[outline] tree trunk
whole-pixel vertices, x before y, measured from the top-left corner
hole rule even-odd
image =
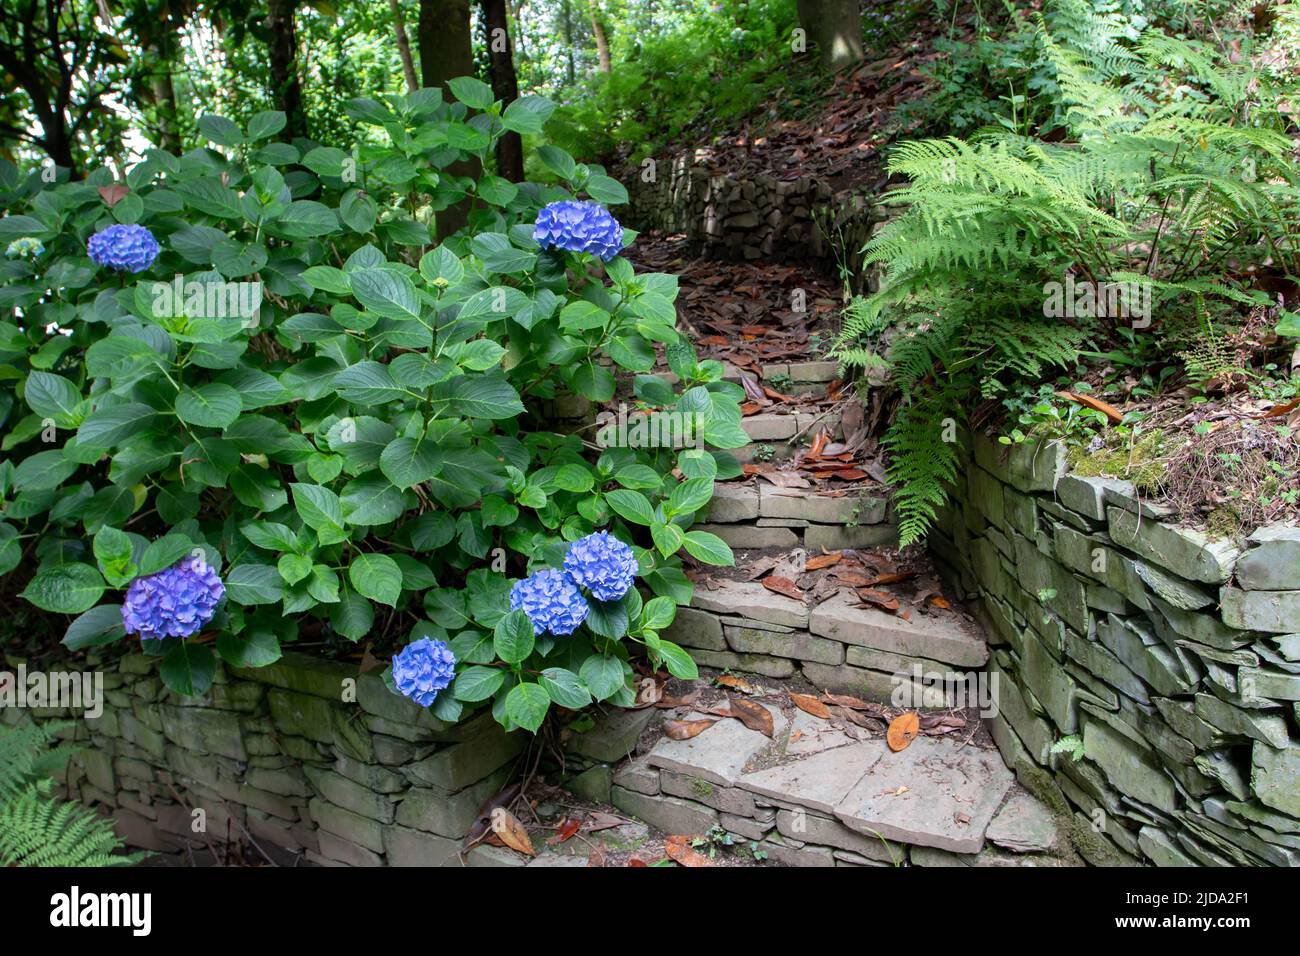
[[[611,63],[609,45],[603,21],[601,12],[595,0],[590,0],[590,17],[593,34],[597,49],[598,59],[598,68],[600,72],[607,74],[611,72]]]
[[[170,22],[165,22],[163,31],[157,36],[152,55],[152,70],[149,82],[157,118],[160,148],[170,153],[179,154],[182,148],[179,113],[173,76],[176,49],[174,27]]]
[[[302,99],[302,90],[297,71],[297,59],[298,49],[295,25],[295,16],[298,0],[268,0],[267,27],[271,34],[269,54],[274,100],[287,117],[285,133],[290,138],[308,136],[308,123]]]
[[[482,0],[482,10],[487,30],[491,84],[495,98],[507,105],[518,98],[518,84],[511,51],[506,4],[505,0]],[[511,182],[522,182],[524,177],[522,139],[518,132],[508,131],[497,141],[496,150],[498,174]]]
[[[474,74],[469,0],[420,0],[420,12],[417,33],[423,87],[443,87],[445,100],[454,99],[445,85],[449,79]],[[436,225],[439,238],[446,237],[465,225],[468,220],[469,202],[466,200],[437,213]],[[472,157],[448,166],[446,172],[453,175],[477,177],[481,171],[477,158]]]
[[[413,92],[420,88],[415,69],[408,36],[403,15],[401,9],[400,0],[389,0],[389,5],[392,17],[397,46],[408,92]]]
[[[571,0],[562,0],[561,6],[562,32],[564,38],[567,63],[566,71],[568,84],[573,85],[576,79],[573,39],[573,32]]]
[[[837,71],[862,61],[865,55],[862,45],[862,33],[858,0],[797,0],[798,19],[808,38],[816,46],[821,64],[826,68]]]

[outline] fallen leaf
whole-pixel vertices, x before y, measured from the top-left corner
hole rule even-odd
[[[664,724],[664,732],[671,740],[684,740],[693,738],[717,722],[716,720],[700,719],[696,720],[667,721]]]
[[[556,833],[546,841],[547,845],[558,845],[568,840],[578,833],[581,828],[582,824],[580,820],[576,818],[565,818],[557,828]]]
[[[904,750],[916,737],[919,731],[919,718],[915,712],[908,712],[900,715],[891,722],[887,730],[886,739],[888,745],[892,751],[897,752]]]
[[[754,701],[731,697],[729,702],[732,715],[748,728],[759,732],[770,738],[774,736],[774,724],[771,712],[765,707]]]
[[[1300,397],[1285,404],[1281,404],[1275,405],[1258,417],[1265,418],[1279,417],[1287,414],[1300,406]]]
[[[1076,403],[1103,413],[1111,423],[1118,424],[1123,420],[1123,414],[1113,406],[1106,402],[1090,395],[1082,394],[1069,391],[1056,391],[1056,396]]]
[[[503,807],[497,807],[491,813],[491,830],[506,846],[515,851],[531,857],[536,855],[527,831],[520,822],[510,811]]]
[[[856,593],[863,603],[878,607],[884,610],[897,611],[900,605],[899,600],[885,592],[868,587],[858,588]]]
[[[705,856],[692,848],[690,844],[691,837],[676,835],[667,837],[665,844],[665,851],[668,857],[682,866],[689,867],[711,867],[715,864]]]
[[[626,866],[636,868],[648,868],[648,864],[638,857],[632,857],[627,860]],[[589,867],[591,864],[589,858]]]
[[[626,819],[607,813],[599,811],[591,811],[588,815],[583,827],[586,832],[594,832],[622,826],[628,822]]]
[[[822,701],[811,695],[792,693],[788,694],[797,708],[813,716],[828,720],[832,716],[829,708]]]
[[[822,569],[836,564],[842,560],[843,555],[841,551],[836,551],[812,557],[808,559],[805,566],[807,571],[813,571]]]
[[[952,606],[950,602],[941,595],[931,595],[929,599],[930,604],[941,609],[950,610]]]
[[[911,578],[916,575],[916,571],[903,571],[880,574],[869,582],[869,586],[886,585],[897,583]]]
[[[762,585],[769,591],[803,603],[804,594],[793,581],[788,578],[775,575],[770,575],[761,581]]]
[[[740,692],[751,695],[757,693],[756,688],[749,682],[741,678],[731,675],[723,674],[714,678],[714,682],[718,685],[725,687],[731,688]]]

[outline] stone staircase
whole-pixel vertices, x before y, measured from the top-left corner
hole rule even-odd
[[[718,485],[703,528],[724,538],[737,554],[736,569],[697,575],[694,597],[663,636],[689,649],[702,670],[702,679],[680,689],[681,707],[613,712],[570,742],[573,789],[612,804],[667,834],[726,833],[772,861],[791,866],[983,865],[1060,865],[1073,859],[1050,810],[1016,784],[974,709],[967,710],[990,654],[983,632],[959,607],[901,615],[863,604],[851,587],[811,590],[801,599],[769,589],[756,579],[766,572],[800,579],[810,558],[853,549],[891,554],[898,537],[884,490],[875,482],[811,481],[808,488],[784,486],[759,474]],[[790,695],[821,691],[884,703],[891,715],[907,710],[964,715],[960,731],[917,738],[899,753],[890,750],[881,732],[797,709]],[[818,413],[816,420],[797,405],[747,416],[742,423],[755,443],[774,445],[762,459],[781,469],[824,426],[833,439],[843,440],[837,414]],[[718,713],[729,700],[713,681],[714,674],[749,675],[739,682],[772,717],[771,736]],[[832,363],[806,363],[819,368],[776,367],[785,387],[797,379],[822,390],[835,371]],[[716,721],[689,739],[675,739],[663,731],[668,722]]]

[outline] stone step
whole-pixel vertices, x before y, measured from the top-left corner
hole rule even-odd
[[[750,819],[733,821],[754,832],[771,825],[771,808],[775,810],[776,844],[794,850],[812,843],[877,862],[899,862],[901,853],[892,843],[935,848],[958,854],[976,854],[983,848],[986,835],[1014,780],[998,753],[951,738],[919,737],[901,752],[891,752],[883,739],[829,741],[811,753],[791,751],[792,729],[799,728],[796,740],[808,737],[806,724],[817,720],[797,711],[791,720],[775,707],[766,704],[775,721],[772,739],[733,720],[721,720],[689,740],[660,739],[645,757],[644,766],[671,775],[682,795],[671,798],[679,804],[688,799]],[[1018,803],[1003,810],[997,830],[1000,841],[1026,853],[1044,848],[1056,840],[1050,819],[1044,821],[1039,806]],[[799,865],[829,865],[818,851]],[[641,799],[641,810],[656,815],[653,800]],[[686,720],[708,716],[690,713]]]
[[[891,516],[888,501],[873,490],[851,491],[837,495],[802,489],[782,488],[765,483],[737,483],[717,484],[704,524],[699,529],[715,534],[737,550],[803,548],[811,553],[848,548],[871,548],[896,545],[898,528],[889,520]]]

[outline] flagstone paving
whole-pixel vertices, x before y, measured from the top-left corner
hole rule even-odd
[[[885,840],[967,854],[982,850],[987,832],[1014,780],[998,754],[955,737],[918,737],[900,752],[891,752],[880,737],[856,742],[824,722],[798,711],[790,720],[772,706],[775,733],[771,739],[733,719],[723,719],[688,740],[660,739],[645,757],[645,764],[696,782],[699,790],[674,786],[681,795],[714,803],[726,796],[731,811],[743,791],[753,795],[756,805],[782,807],[777,819],[782,836],[829,845],[884,859]],[[1055,841],[1055,826],[1048,811],[1026,794],[1005,809],[996,831],[1000,846],[1020,850],[1048,849]],[[712,793],[711,784],[734,789],[725,794]],[[692,712],[685,720],[705,719],[708,715]],[[639,798],[649,803],[667,798]]]

